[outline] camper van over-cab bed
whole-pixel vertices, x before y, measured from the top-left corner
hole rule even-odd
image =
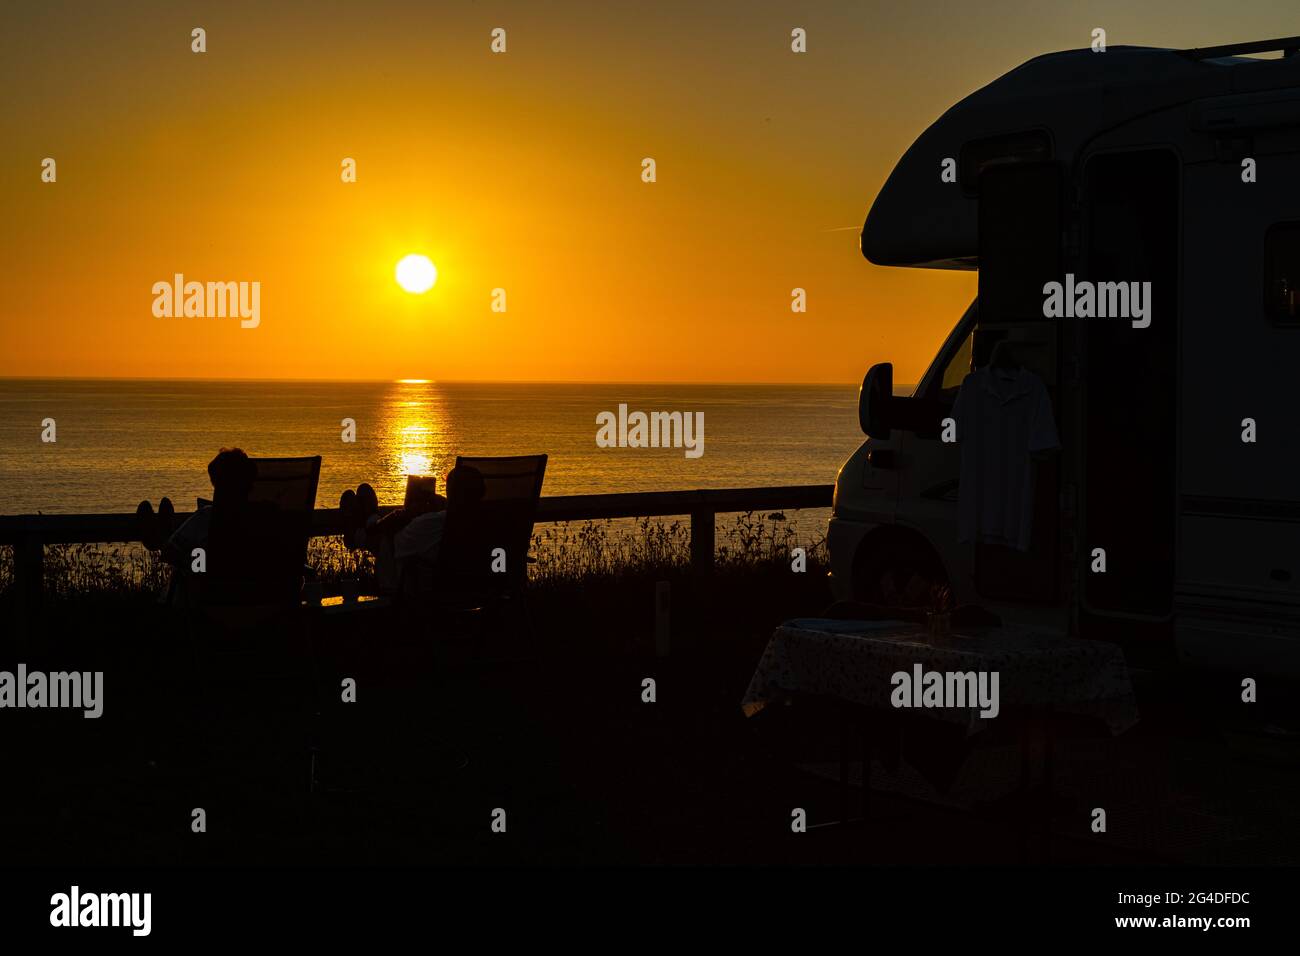
[[[874,365],[863,384],[859,416],[868,439],[840,470],[829,532],[833,586],[838,598],[923,604],[947,586],[957,602],[991,606],[1007,620],[1122,642],[1137,659],[1300,675],[1300,425],[1292,383],[1300,349],[1300,38],[1195,50],[1118,47],[1051,54],[1033,59],[956,104],[925,131],[902,157],[872,205],[861,235],[863,255],[878,265],[979,270],[978,298],[958,321],[911,397],[893,396],[891,365]]]

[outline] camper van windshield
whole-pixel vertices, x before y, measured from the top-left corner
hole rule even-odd
[[[974,329],[973,325],[954,354],[951,357],[944,369],[940,383],[940,394],[953,393],[959,388],[962,382],[971,369]]]

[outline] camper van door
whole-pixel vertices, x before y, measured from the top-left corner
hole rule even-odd
[[[987,364],[995,350],[1043,381],[1060,432],[1056,323],[1043,314],[1043,287],[1061,275],[1062,200],[1064,169],[1059,162],[1021,162],[988,167],[979,179],[979,314],[976,344],[997,341],[997,349],[975,348],[974,365]],[[1028,550],[981,540],[974,545],[974,574],[977,591],[985,598],[1034,605],[1053,605],[1060,601],[1062,570],[1060,558],[1060,470],[1057,455],[1032,463],[1031,533]]]
[[[1167,622],[1172,613],[1175,548],[1177,355],[1179,306],[1180,162],[1173,150],[1144,148],[1095,154],[1084,162],[1084,258],[1079,279],[1094,288],[1139,290],[1140,304],[1129,294],[1127,314],[1102,316],[1101,300],[1093,302],[1092,315],[1079,318],[1085,351],[1081,561],[1083,610],[1101,618]],[[1122,295],[1105,307],[1108,314],[1124,304]]]

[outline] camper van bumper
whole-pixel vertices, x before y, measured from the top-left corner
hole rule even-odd
[[[829,523],[827,540],[830,568],[829,580],[835,600],[851,600],[853,596],[853,573],[854,559],[865,536],[874,528],[878,526],[876,522],[838,517],[832,517]]]

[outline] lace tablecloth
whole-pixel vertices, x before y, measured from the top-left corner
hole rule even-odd
[[[919,663],[925,671],[998,673],[999,711],[1030,708],[1098,718],[1116,735],[1138,722],[1137,704],[1122,650],[1114,644],[1066,638],[1014,627],[983,628],[936,639],[916,625],[894,622],[802,619],[778,627],[764,651],[741,705],[746,716],[751,716],[771,702],[800,692],[827,696],[874,708],[891,709],[892,676],[900,671],[912,674]],[[979,707],[925,708],[917,713],[967,726],[971,734],[996,721],[979,717]]]

